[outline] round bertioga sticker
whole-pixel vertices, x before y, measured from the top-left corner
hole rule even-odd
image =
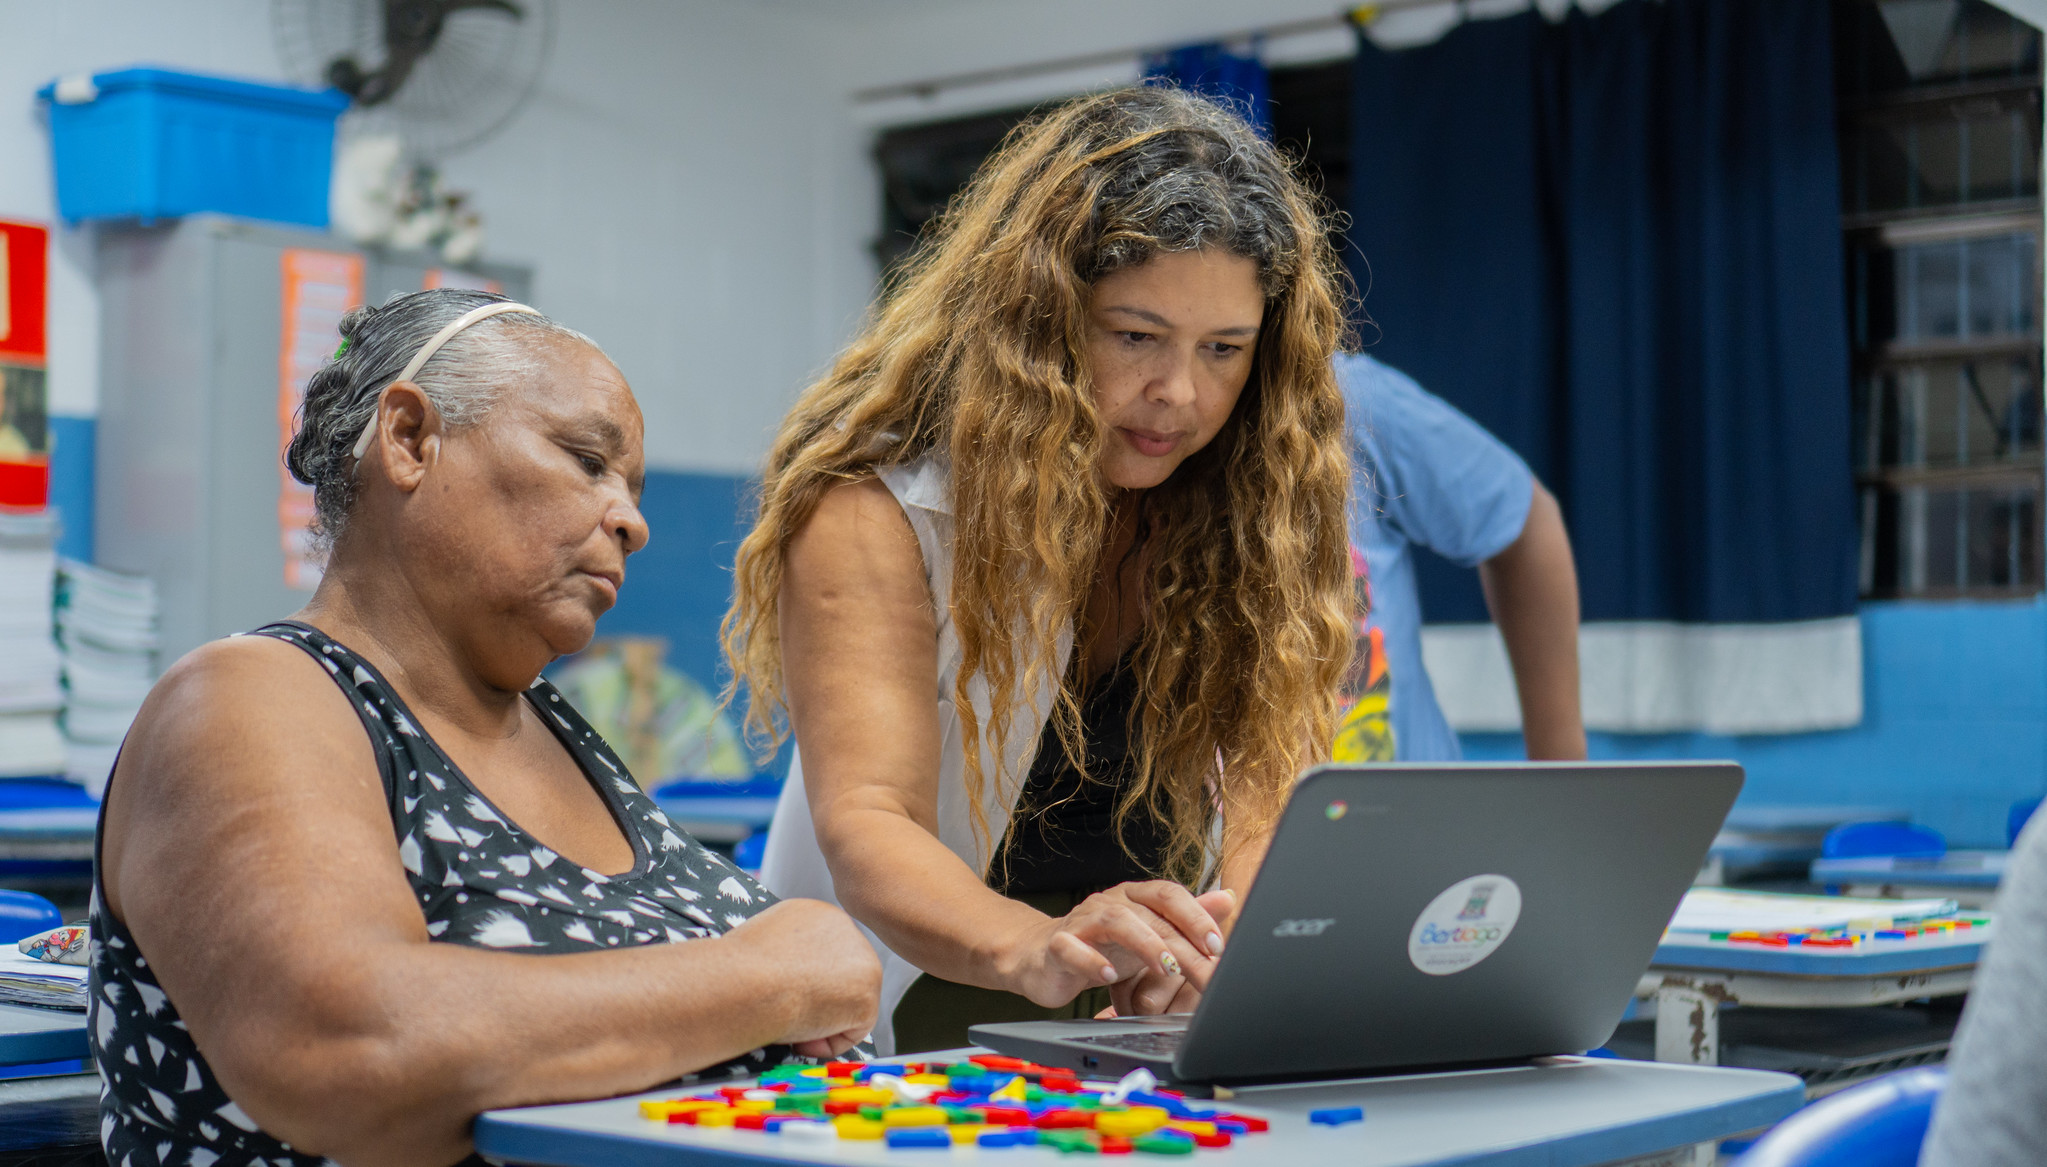
[[[1510,935],[1521,910],[1521,891],[1512,879],[1501,874],[1484,874],[1461,880],[1435,897],[1417,919],[1410,934],[1408,954],[1416,969],[1431,976],[1446,976],[1462,971],[1489,957]]]

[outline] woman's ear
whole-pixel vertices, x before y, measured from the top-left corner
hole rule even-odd
[[[416,489],[438,457],[443,433],[442,419],[421,387],[412,382],[398,381],[386,387],[380,396],[375,423],[379,430],[372,444],[381,452],[383,474],[393,485],[408,493]]]

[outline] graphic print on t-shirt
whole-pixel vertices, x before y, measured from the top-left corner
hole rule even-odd
[[[1367,566],[1363,553],[1353,545],[1350,552],[1359,602],[1356,650],[1341,691],[1345,710],[1340,718],[1332,750],[1332,761],[1351,764],[1395,761],[1395,745],[1390,702],[1392,684],[1383,631],[1370,623],[1371,597]]]

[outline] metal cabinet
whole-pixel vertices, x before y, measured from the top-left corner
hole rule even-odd
[[[443,285],[474,286],[485,280],[517,299],[530,294],[529,270],[485,263],[450,272],[430,254],[365,251],[328,235],[215,216],[196,216],[162,226],[103,226],[98,229],[97,277],[102,307],[101,403],[97,430],[94,556],[102,565],[155,578],[161,602],[162,661],[167,663],[203,642],[285,616],[305,603],[314,577],[290,567],[290,488],[279,462],[289,415],[287,389],[318,361],[305,355],[308,345],[332,344],[332,320],[344,304],[331,303],[323,316],[301,304],[293,320],[289,256],[341,257],[356,275],[362,300],[376,304],[396,293]],[[297,370],[288,336],[299,336]]]

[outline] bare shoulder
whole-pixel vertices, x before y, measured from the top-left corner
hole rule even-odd
[[[197,749],[210,751],[229,746],[260,749],[268,736],[323,735],[358,725],[352,704],[332,678],[332,666],[283,641],[267,636],[240,636],[207,643],[179,659],[152,688],[131,729],[126,751],[147,755],[166,750]]]
[[[823,496],[808,519],[792,536],[787,554],[792,583],[815,580],[851,581],[857,579],[877,584],[907,586],[925,591],[925,568],[916,535],[896,498],[878,478],[866,477],[834,487]]]
[[[841,484],[826,492],[796,536],[799,540],[807,536],[824,540],[878,540],[886,544],[916,546],[916,537],[899,502],[879,478],[868,476]]]
[[[316,679],[324,669],[304,650],[273,636],[251,634],[225,637],[199,646],[178,659],[163,675],[160,684],[206,683],[210,681],[229,681],[254,675],[285,680],[284,673],[302,673],[307,679]],[[306,664],[306,669],[291,669],[290,665],[299,662]]]
[[[170,835],[198,842],[228,820],[250,822],[315,799],[335,813],[381,813],[381,785],[370,743],[352,703],[321,662],[294,645],[269,637],[246,636],[208,643],[177,661],[151,690],[126,738],[108,793],[101,857],[111,896],[118,900],[114,877],[126,852],[142,837]]]

